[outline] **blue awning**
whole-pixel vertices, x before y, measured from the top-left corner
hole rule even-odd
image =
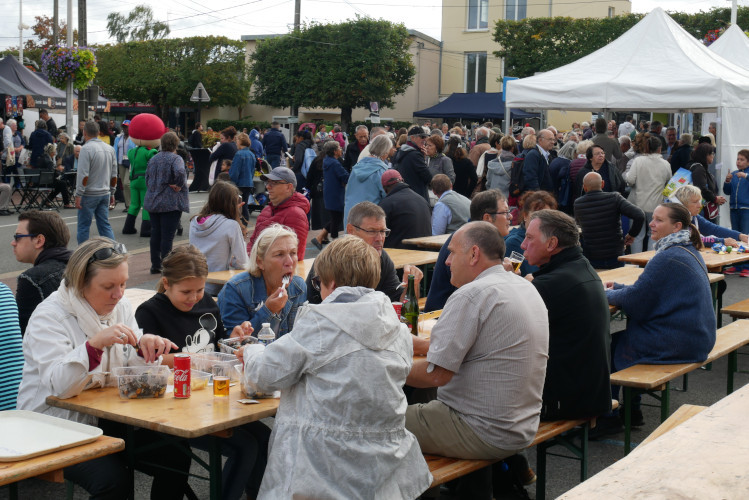
[[[459,118],[480,120],[485,119],[504,119],[505,108],[501,92],[494,93],[454,93],[443,101],[434,106],[415,112],[413,116],[433,118]],[[511,118],[527,118],[538,117],[537,113],[527,113],[519,109],[511,109]]]

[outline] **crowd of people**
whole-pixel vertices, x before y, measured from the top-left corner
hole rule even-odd
[[[177,133],[164,132],[158,148],[129,147],[126,122],[115,138],[104,121],[82,123],[82,145],[66,149],[77,172],[78,248],[68,251],[69,231],[56,211],[30,211],[20,214],[12,246],[17,260],[33,266],[19,276],[15,301],[5,285],[0,286],[0,316],[7,355],[0,360],[0,410],[16,407],[95,424],[90,416],[47,406],[46,396],[69,398],[89,388],[112,385],[111,369],[161,360],[172,367],[174,352],[217,351],[220,338],[255,336],[267,322],[277,337],[271,344],[249,344],[236,351],[246,384],[262,392],[282,391],[273,431],[261,421],[239,427],[223,441],[223,498],[331,497],[418,498],[432,483],[422,452],[460,458],[505,460],[518,488],[534,478],[521,451],[532,443],[540,421],[599,417],[598,437],[623,429],[612,403],[619,389],[610,385],[610,373],[640,363],[702,362],[715,342],[716,324],[706,267],[699,251],[703,244],[749,242],[747,174],[749,150],[742,150],[720,193],[711,170],[715,145],[676,135],[655,121],[643,132],[628,119],[618,126],[601,118],[561,134],[554,126],[537,131],[527,125],[504,137],[490,122],[476,128],[470,141],[462,124],[401,128],[357,126],[350,143],[339,128],[297,132],[291,147],[275,123],[265,134],[224,129],[212,160],[231,161],[225,176],[217,171],[204,207],[190,219],[189,244],[171,248],[183,212],[188,212],[187,172]],[[144,174],[130,179],[128,217],[123,233],[134,233],[138,210],[148,211],[151,272],[159,275],[157,292],[135,310],[123,298],[129,271],[127,250],[117,239],[106,217],[123,169]],[[424,311],[442,310],[429,339],[411,335],[391,304],[404,301],[410,275],[418,297],[424,274],[409,263],[397,271],[386,249],[408,247],[404,239],[447,234],[431,277]],[[206,448],[206,440],[174,440],[139,457],[135,467],[153,476],[152,498],[183,498],[191,459],[175,449]],[[65,468],[65,476],[95,497],[124,499],[128,477],[121,454]],[[617,258],[636,246],[638,252],[652,247],[656,254],[633,285],[602,283],[596,270],[622,266]],[[497,464],[463,477],[455,487],[459,498],[490,499],[503,467]],[[270,199],[251,228],[245,211],[260,157],[275,168],[261,175]],[[679,188],[667,204],[661,194],[676,164],[692,172],[693,184]],[[320,250],[306,277],[297,275],[297,262],[304,260],[309,231],[319,231],[311,243]],[[609,304],[622,309],[629,319],[626,330],[610,335]],[[710,207],[730,200],[732,230],[717,224]],[[242,269],[223,286],[205,284],[209,272]],[[109,435],[124,436],[124,427],[100,419],[97,424]],[[644,424],[638,401],[631,408],[635,427]],[[136,442],[155,441],[153,431],[139,430]],[[44,147],[39,161],[53,163],[53,149]],[[100,237],[89,238],[89,226],[95,217]],[[512,252],[525,259],[517,270],[508,257]],[[674,294],[669,282],[678,274],[680,293]],[[686,164],[679,164],[685,146],[692,149]],[[196,144],[202,128],[198,125],[188,141]],[[169,467],[168,473],[154,471],[154,461]]]

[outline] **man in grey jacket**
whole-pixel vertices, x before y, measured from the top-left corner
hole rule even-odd
[[[99,235],[115,240],[115,236],[108,220],[109,205],[114,203],[114,195],[117,178],[117,164],[114,149],[98,139],[99,128],[96,122],[88,121],[84,126],[85,143],[81,149],[79,156],[76,189],[76,206],[79,210],[78,215],[77,241],[79,245],[89,238],[90,229],[92,218],[96,216],[96,224]]]

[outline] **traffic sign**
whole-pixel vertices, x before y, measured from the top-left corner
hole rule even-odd
[[[199,82],[196,87],[189,101],[196,102],[210,102],[210,98],[203,84]]]

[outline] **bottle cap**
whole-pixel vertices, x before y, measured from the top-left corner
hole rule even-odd
[[[270,323],[262,323],[262,328],[270,327]]]

